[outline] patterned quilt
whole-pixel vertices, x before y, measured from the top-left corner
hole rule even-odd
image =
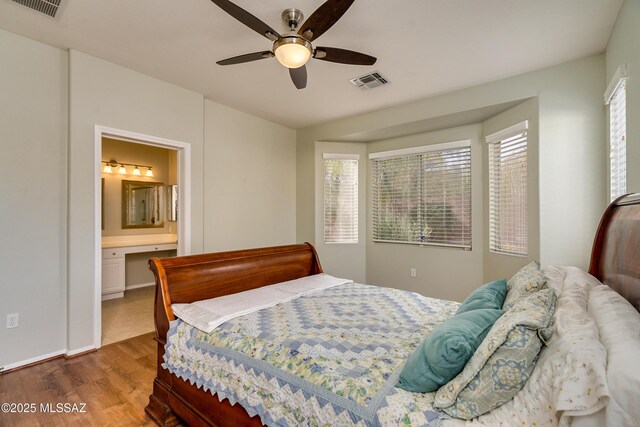
[[[357,425],[362,426],[415,425],[439,426],[448,416],[432,409],[433,394],[410,393],[394,387],[404,361],[431,329],[454,314],[459,303],[429,298],[410,292],[359,284],[346,284],[314,293],[297,299],[230,320],[207,334],[179,320],[172,322],[167,341],[164,367],[176,375],[218,396],[221,401],[225,398],[244,407],[251,416],[258,414],[264,424],[282,426],[308,425],[313,426]]]

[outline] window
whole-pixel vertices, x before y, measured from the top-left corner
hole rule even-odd
[[[605,95],[605,103],[609,105],[610,176],[610,197],[611,201],[626,193],[626,76],[626,71],[624,67],[619,67]]]
[[[527,172],[527,123],[526,121],[486,137],[488,145],[489,169],[489,238],[490,250],[497,253],[513,255],[526,256],[528,252],[528,195]]]
[[[463,141],[371,154],[370,158],[373,162],[373,207],[373,240],[377,242],[388,242],[458,247],[470,249],[472,244],[471,231],[471,154],[470,141]]]
[[[324,243],[358,243],[358,155],[346,155],[324,154]]]

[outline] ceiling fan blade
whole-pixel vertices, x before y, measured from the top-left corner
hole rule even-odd
[[[318,38],[338,21],[348,9],[355,0],[328,0],[317,9],[313,13],[303,24],[301,28],[298,30],[298,34],[302,35],[310,41],[312,41]]]
[[[249,62],[262,59],[270,58],[275,55],[270,51],[264,51],[262,52],[256,52],[237,56],[218,61],[217,62],[218,65],[229,65],[242,63]]]
[[[298,68],[289,68],[290,76],[293,82],[297,89],[304,89],[307,84],[307,73],[306,66],[304,65]]]
[[[326,47],[317,47],[314,52],[314,58],[320,60],[338,63],[356,65],[373,65],[377,60],[377,58],[358,52],[338,48]]]
[[[276,31],[256,17],[240,7],[227,0],[213,0],[211,1],[230,15],[253,30],[267,38],[274,41],[282,37]]]

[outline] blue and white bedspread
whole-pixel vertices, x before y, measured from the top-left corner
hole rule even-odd
[[[226,398],[233,404],[238,403],[252,416],[258,414],[264,424],[283,426],[307,425],[312,426],[340,426],[344,425],[375,426],[418,425],[439,426],[448,416],[432,409],[433,394],[410,393],[395,387],[399,373],[407,357],[419,344],[425,333],[455,313],[459,303],[423,297],[411,292],[352,283],[338,286],[230,320],[207,334],[179,320],[172,322],[167,341],[164,367],[174,374],[218,396],[221,401]]]

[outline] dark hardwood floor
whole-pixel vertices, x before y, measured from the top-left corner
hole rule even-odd
[[[156,361],[156,344],[153,340],[153,332],[106,346],[95,352],[69,359],[60,358],[0,375],[0,403],[35,404],[37,411],[33,413],[10,413],[0,412],[0,426],[154,426],[153,422],[145,415],[144,410],[152,390]],[[51,411],[75,409],[80,409],[85,404],[84,413],[56,413]]]

